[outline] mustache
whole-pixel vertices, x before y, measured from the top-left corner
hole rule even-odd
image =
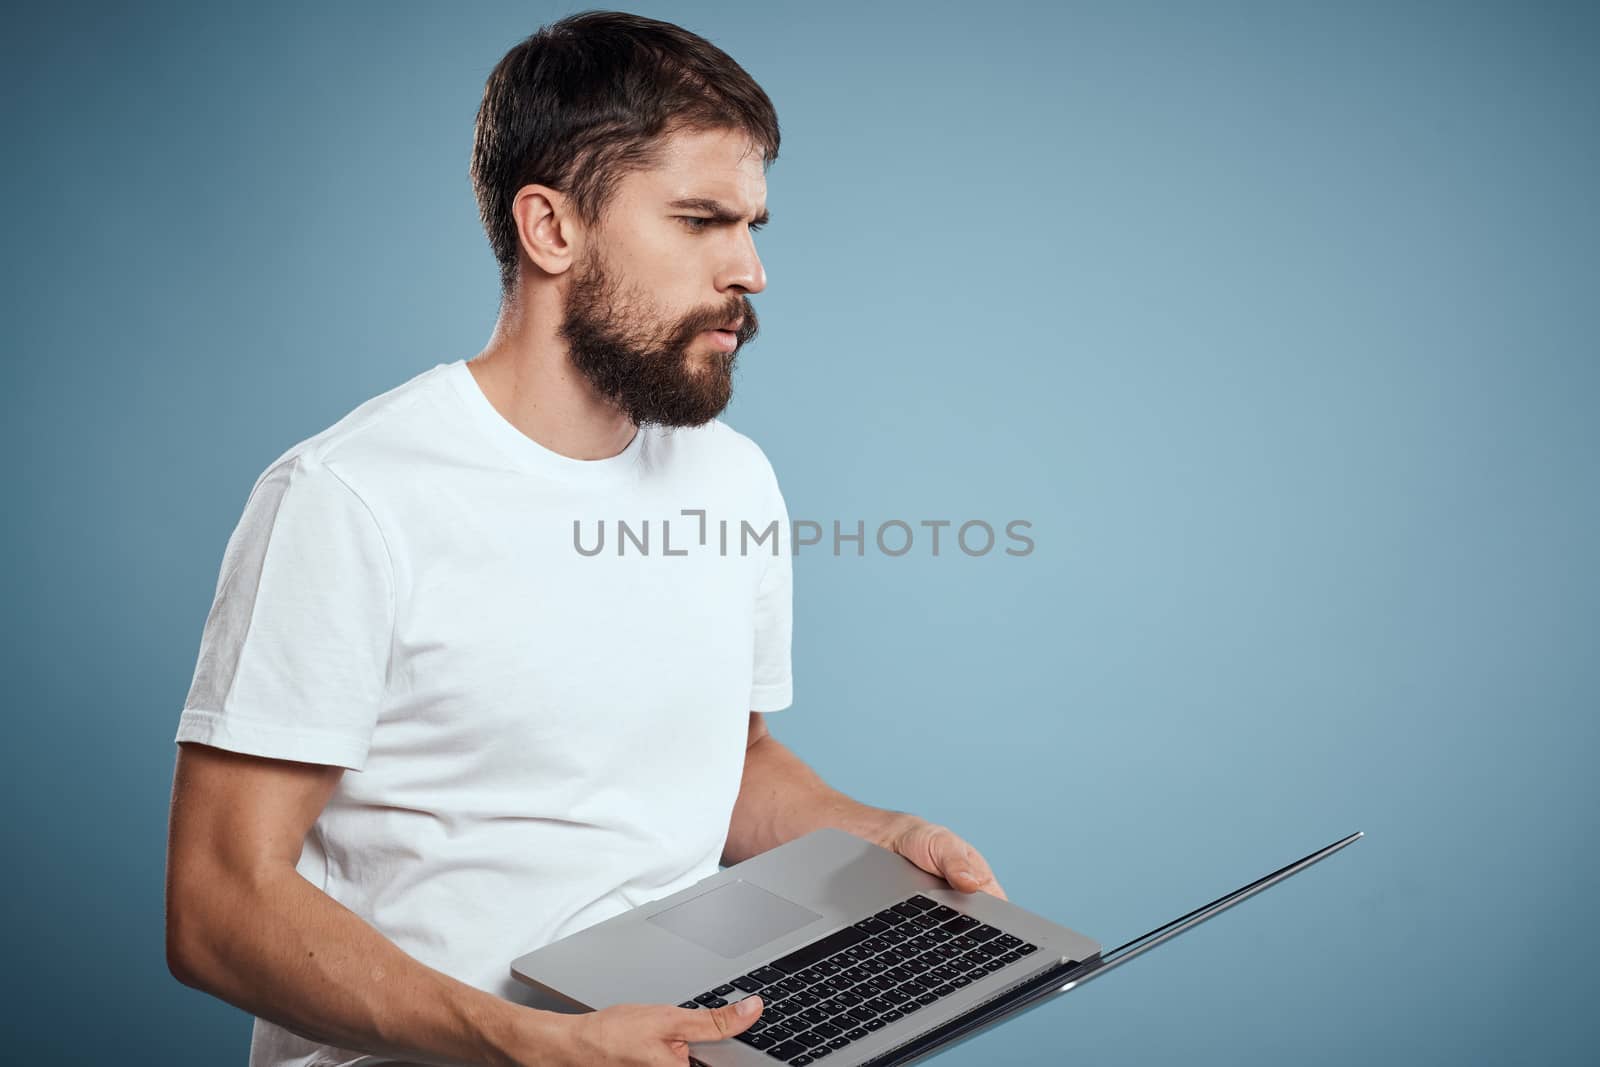
[[[686,324],[682,332],[681,341],[686,344],[701,332],[719,329],[731,320],[741,320],[735,335],[741,347],[756,337],[759,331],[759,319],[747,299],[743,299],[728,309],[696,316]]]

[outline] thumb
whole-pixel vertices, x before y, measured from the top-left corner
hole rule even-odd
[[[760,997],[751,995],[735,1003],[708,1010],[694,1010],[686,1022],[684,1036],[687,1040],[710,1041],[731,1037],[744,1031],[757,1020],[763,1005]]]

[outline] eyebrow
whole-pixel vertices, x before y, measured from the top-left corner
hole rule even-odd
[[[712,198],[696,197],[677,199],[669,202],[669,207],[690,209],[708,212],[712,221],[723,223],[734,223],[742,220],[742,215]],[[752,225],[766,225],[770,220],[770,213],[764,208],[761,213],[750,220]]]

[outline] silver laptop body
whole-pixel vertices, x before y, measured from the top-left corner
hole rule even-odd
[[[629,1003],[717,1006],[758,992],[766,1005],[758,1023],[735,1039],[690,1044],[691,1061],[711,1067],[770,1067],[826,1061],[828,1067],[891,1067],[923,1058],[1076,987],[1342,848],[1361,836],[1360,831],[1106,953],[1095,940],[986,893],[963,894],[894,853],[841,831],[824,828],[728,868],[688,888],[606,920],[519,957],[510,965],[513,976],[531,987],[533,1007],[575,1013]]]

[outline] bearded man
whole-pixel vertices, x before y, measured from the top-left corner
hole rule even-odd
[[[767,220],[766,169],[778,153],[779,127],[769,97],[729,56],[672,24],[615,12],[585,12],[549,25],[513,48],[490,75],[477,119],[471,174],[502,285],[500,318],[479,356],[431,367],[289,449],[258,477],[228,544],[180,724],[168,847],[167,956],[175,976],[253,1014],[252,1067],[440,1063],[571,1065],[687,1063],[687,1043],[736,1035],[758,1018],[759,996],[711,1010],[636,1004],[570,1016],[531,1007],[508,973],[508,960],[820,827],[838,827],[898,852],[962,890],[1003,894],[983,859],[949,830],[909,814],[863,805],[832,789],[769,733],[763,715],[791,706],[791,554],[786,506],[763,450],[716,418],[729,402],[736,356],[758,331],[751,298],[767,285],[753,235]],[[574,530],[610,521],[659,530],[656,544],[619,538],[606,552],[575,552]],[[723,524],[767,532],[753,551],[711,532]]]

